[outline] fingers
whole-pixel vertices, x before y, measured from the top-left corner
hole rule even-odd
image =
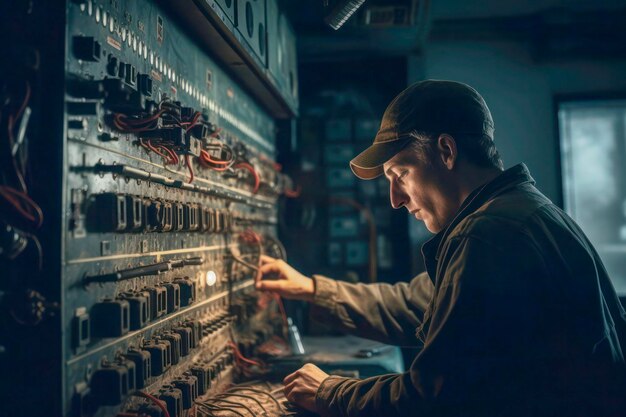
[[[260,259],[262,265],[274,262],[278,259],[273,258],[269,256],[261,254]]]
[[[298,370],[293,373],[286,376],[283,380],[283,382],[285,385],[286,386],[295,380],[300,376],[299,370]]]
[[[277,292],[285,289],[285,281],[273,280],[260,280],[255,283],[255,287],[257,290],[264,291]]]

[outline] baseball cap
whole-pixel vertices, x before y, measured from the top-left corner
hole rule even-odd
[[[397,154],[413,139],[410,132],[417,132],[460,134],[483,134],[493,139],[494,125],[491,114],[483,98],[475,89],[464,83],[444,80],[425,80],[413,84],[400,93],[388,106],[384,113],[380,127],[372,145],[351,160],[350,166],[355,175],[362,179],[373,179],[383,174],[383,164]]]

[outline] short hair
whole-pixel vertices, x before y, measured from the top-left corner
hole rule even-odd
[[[475,165],[485,168],[496,168],[502,170],[504,169],[504,165],[499,153],[492,138],[485,134],[480,135],[472,134],[450,134],[455,140],[460,157],[464,158]],[[408,145],[423,159],[433,150],[432,146],[440,134],[435,134],[431,132],[424,132],[414,131],[409,134],[415,139]]]

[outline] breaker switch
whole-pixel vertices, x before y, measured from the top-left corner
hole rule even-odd
[[[197,378],[198,395],[200,396],[204,395],[210,387],[210,380],[208,370],[200,366],[195,366],[190,369],[190,373]]]
[[[148,291],[150,294],[150,308],[151,320],[154,320],[166,314],[167,312],[167,289],[161,286],[157,286],[150,288],[144,288],[144,291]]]
[[[143,224],[143,202],[142,198],[135,196],[128,195],[126,198],[126,206],[127,212],[126,216],[127,224],[127,231],[138,231],[142,228]]]
[[[101,44],[92,37],[80,36],[74,36],[73,41],[73,52],[77,59],[85,61],[96,62],[100,60],[102,53],[102,48]]]
[[[127,300],[114,300],[106,299],[101,302],[94,305],[91,311],[91,334],[97,337],[119,337],[127,333],[130,327],[130,306]]]
[[[162,341],[156,341],[152,340],[145,343],[143,349],[149,352],[151,356],[151,376],[157,376],[162,374],[171,367],[170,360],[170,356],[169,349],[171,346],[168,342],[167,344]]]
[[[180,306],[185,307],[191,305],[195,300],[196,287],[194,282],[188,277],[182,278],[176,278],[173,282],[179,285],[180,289]]]
[[[102,232],[123,232],[127,227],[127,220],[126,199],[124,195],[112,193],[104,193],[102,194],[97,194],[89,206],[87,214],[89,228],[95,231]]]
[[[170,359],[171,364],[173,365],[177,364],[180,360],[182,347],[182,338],[179,334],[172,332],[168,332],[161,335],[160,339],[167,341],[171,344]]]
[[[121,295],[120,298],[127,301],[130,307],[130,330],[136,330],[140,329],[146,325],[150,318],[150,307],[148,298],[139,293],[128,292]]]
[[[172,381],[172,385],[181,391],[183,404],[183,409],[187,410],[191,408],[198,396],[198,381],[196,377],[191,375],[187,375]]]
[[[151,355],[148,351],[140,349],[129,349],[129,351],[123,356],[127,359],[135,363],[135,368],[136,377],[135,381],[135,385],[137,389],[141,389],[148,385],[151,377]]]
[[[91,378],[90,385],[91,391],[96,403],[100,405],[117,405],[121,403],[129,391],[128,370],[123,366],[113,364],[109,364],[104,367],[94,372]]]
[[[170,283],[162,283],[161,285],[166,288],[167,294],[167,312],[168,314],[179,310],[180,306],[180,288],[178,284]]]
[[[164,401],[166,405],[170,417],[182,417],[184,412],[183,408],[182,393],[179,389],[170,387],[160,390],[159,393],[158,398]]]
[[[188,327],[177,327],[171,330],[181,336],[181,355],[186,356],[190,353],[192,338],[192,329]]]

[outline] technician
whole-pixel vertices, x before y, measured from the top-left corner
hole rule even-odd
[[[435,234],[422,248],[426,270],[408,283],[386,284],[352,284],[317,275],[306,277],[282,261],[264,256],[255,288],[289,298],[312,302],[312,315],[347,332],[387,343],[421,348],[407,372],[362,379],[330,376],[310,363],[284,379],[287,399],[323,416],[482,416],[529,416],[582,417],[626,416],[624,373],[626,341],[626,314],[595,249],[575,222],[535,188],[533,179],[523,163],[505,170],[493,140],[494,126],[490,111],[480,94],[468,85],[450,81],[427,80],[411,85],[389,104],[373,144],[350,162],[356,176],[368,180],[385,175],[390,185],[391,206],[406,209]],[[268,274],[279,275],[277,280],[261,279]]]

